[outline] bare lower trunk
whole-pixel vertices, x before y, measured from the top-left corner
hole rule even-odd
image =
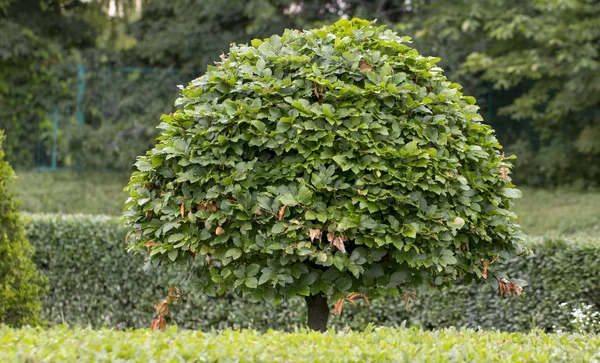
[[[316,331],[325,332],[327,329],[327,325],[329,314],[329,307],[328,303],[327,298],[324,294],[318,294],[305,297],[306,302],[307,306],[307,324],[309,328]]]

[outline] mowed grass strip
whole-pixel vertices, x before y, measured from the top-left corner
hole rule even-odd
[[[540,331],[533,331],[526,334],[450,329],[429,332],[414,328],[370,328],[363,332],[342,332],[330,331],[324,334],[304,331],[289,333],[273,331],[262,334],[248,330],[207,333],[179,330],[171,328],[166,332],[153,332],[149,330],[122,331],[59,327],[47,330],[30,328],[14,329],[0,326],[0,362],[85,362],[89,361],[170,362],[194,361],[223,362],[367,362],[371,361],[420,362],[472,361],[479,362],[588,362],[600,359],[600,337],[595,335],[563,334],[547,334]]]
[[[14,191],[17,198],[21,203],[21,211],[36,213],[96,214],[119,215],[123,212],[124,203],[128,196],[123,190],[128,180],[128,175],[121,173],[84,173],[80,174],[73,172],[17,172],[17,178],[14,184]]]

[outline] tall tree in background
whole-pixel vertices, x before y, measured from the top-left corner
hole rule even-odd
[[[53,97],[60,86],[52,66],[60,62],[62,56],[59,48],[40,33],[48,29],[42,24],[56,21],[52,13],[45,13],[50,19],[42,17],[39,2],[32,0],[15,1],[9,0],[0,0],[0,129],[4,129],[9,136],[9,142],[5,145],[9,161],[24,160],[32,160],[33,149],[19,145],[35,145],[41,136],[42,129],[41,124],[47,121],[47,113]]]
[[[155,66],[187,68],[194,69],[198,76],[205,71],[207,65],[219,60],[219,54],[228,49],[231,42],[246,43],[255,38],[267,37],[274,33],[280,33],[286,28],[301,29],[334,22],[341,17],[351,18],[356,16],[372,19],[377,18],[380,23],[397,23],[411,15],[420,1],[411,4],[405,0],[384,0],[372,1],[350,0],[307,0],[303,1],[291,0],[227,0],[227,6],[220,0],[195,1],[191,0],[176,0],[172,1],[148,0],[144,2],[141,19],[130,28],[138,40],[135,51],[142,61]]]
[[[431,17],[424,23],[423,34],[427,37],[438,37],[459,40],[473,50],[464,63],[464,69],[477,75],[483,80],[491,82],[496,90],[509,92],[510,102],[499,110],[500,116],[509,116],[521,134],[521,139],[510,148],[522,157],[517,162],[517,178],[527,178],[529,183],[553,184],[578,181],[597,182],[600,176],[600,145],[597,141],[600,137],[600,3],[592,0],[537,0],[525,2],[459,0],[451,2],[435,1],[430,4]]]
[[[44,143],[50,139],[53,127],[49,116],[55,106],[74,97],[75,69],[73,65],[83,59],[96,57],[96,39],[100,33],[97,28],[98,22],[92,15],[91,9],[95,7],[101,9],[100,4],[77,1],[1,0],[0,7],[0,101],[0,128],[5,129],[8,136],[6,151],[8,160],[20,167],[32,167]]]

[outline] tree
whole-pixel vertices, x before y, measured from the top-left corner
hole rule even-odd
[[[325,330],[330,299],[337,300],[356,292],[373,298],[386,293],[408,297],[425,290],[449,286],[463,276],[467,282],[487,277],[493,261],[524,251],[520,243],[524,237],[511,209],[513,199],[521,196],[508,177],[509,159],[504,156],[490,126],[482,124],[472,97],[462,96],[459,85],[448,82],[435,63],[440,59],[423,57],[406,44],[410,39],[360,19],[338,21],[332,26],[306,31],[286,30],[283,35],[252,41],[250,45],[233,45],[222,61],[184,88],[178,102],[182,109],[163,117],[157,145],[136,163],[137,170],[131,177],[125,215],[131,250],[148,253],[147,264],[187,263],[199,292],[213,295],[233,291],[254,301],[276,302],[288,296],[305,296],[308,307],[308,323],[312,329]]]
[[[7,136],[5,147],[7,160],[15,167],[31,167],[40,159],[44,159],[44,143],[50,143],[53,127],[50,116],[56,106],[67,112],[74,108],[71,104],[75,98],[77,63],[94,64],[100,58],[106,58],[111,55],[110,51],[123,48],[123,43],[132,42],[123,32],[124,25],[133,15],[135,1],[122,1],[100,0],[96,1],[60,0],[39,1],[35,0],[0,0],[0,129],[4,130]],[[123,17],[109,17],[105,10],[111,2],[118,6],[117,12],[123,13]],[[70,144],[64,146],[63,161],[68,158]],[[133,158],[126,164],[131,165]]]
[[[11,167],[4,159],[2,144],[4,137],[2,130],[0,130],[0,322],[14,326],[39,324],[39,315],[41,308],[41,300],[45,291],[46,280],[38,271],[31,258],[34,251],[26,237],[23,225],[17,210],[17,205],[12,194],[9,189],[14,175]]]
[[[597,140],[600,135],[600,60],[599,56],[600,32],[600,3],[587,0],[538,0],[525,2],[487,1],[461,1],[451,3],[434,1],[429,5],[432,15],[422,28],[426,35],[449,39],[461,39],[461,43],[474,45],[463,65],[464,69],[493,84],[495,89],[510,95],[510,101],[498,110],[500,115],[510,117],[504,121],[520,132],[510,143],[520,140],[513,148],[531,156],[523,159],[517,166],[522,179],[541,184],[556,184],[581,180],[595,185],[600,177],[599,148]]]

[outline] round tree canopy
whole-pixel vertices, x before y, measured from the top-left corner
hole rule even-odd
[[[200,291],[211,295],[232,291],[255,300],[275,301],[287,296],[324,294],[337,299],[356,291],[372,296],[418,292],[428,288],[447,286],[463,275],[468,280],[486,278],[495,260],[523,251],[521,243],[524,238],[511,207],[511,199],[521,197],[506,172],[511,167],[490,127],[482,123],[474,98],[461,95],[460,85],[449,82],[435,64],[440,59],[421,56],[407,45],[410,40],[372,22],[355,19],[338,21],[335,25],[307,31],[287,30],[282,35],[254,41],[249,45],[233,45],[222,60],[182,90],[178,111],[162,117],[162,133],[155,148],[139,159],[128,188],[125,220],[131,230],[129,241],[132,249],[149,253],[148,263],[188,263]]]

